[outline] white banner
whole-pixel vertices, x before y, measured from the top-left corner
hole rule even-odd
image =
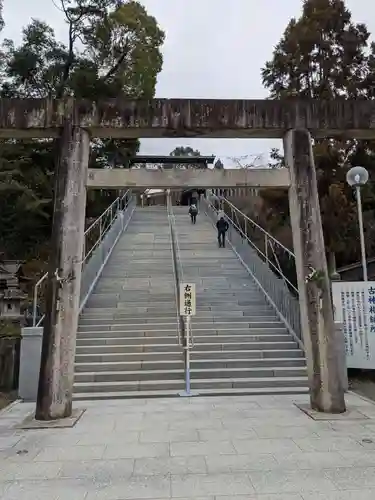
[[[333,281],[332,286],[333,303],[335,314],[335,321],[343,324],[343,332],[345,340],[346,358],[348,368],[368,369],[375,369],[375,282],[349,282]]]

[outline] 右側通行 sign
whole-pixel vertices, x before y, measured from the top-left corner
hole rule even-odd
[[[191,283],[180,283],[180,316],[194,316],[196,313],[196,295],[195,284]]]

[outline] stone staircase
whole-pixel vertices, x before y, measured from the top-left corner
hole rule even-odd
[[[77,339],[74,399],[97,399],[131,397],[139,395],[174,394],[184,388],[183,356],[177,340],[177,321],[175,287],[170,232],[166,208],[162,207],[136,208],[126,232],[116,246],[93,293],[90,297],[80,318]]]
[[[183,276],[183,281],[196,283],[197,303],[197,314],[192,320],[194,346],[191,352],[191,389],[203,394],[262,393],[296,393],[307,392],[307,381],[306,364],[303,353],[294,339],[288,332],[255,284],[229,245],[224,249],[218,248],[216,233],[209,218],[202,213],[198,215],[196,226],[192,226],[184,207],[174,207],[176,231],[178,236]]]
[[[74,398],[79,400],[175,395],[184,389],[184,364],[182,350],[178,343],[175,286],[170,232],[166,207],[136,208],[126,232],[118,242],[104,271],[80,318],[77,339]],[[307,392],[307,380],[303,353],[269,306],[232,250],[218,248],[215,232],[209,219],[200,213],[196,226],[192,226],[185,207],[174,207],[184,280],[197,283],[197,316],[193,318],[194,344],[191,367],[192,390],[205,394],[226,394],[241,393],[258,394]]]

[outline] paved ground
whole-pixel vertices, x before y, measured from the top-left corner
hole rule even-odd
[[[348,395],[348,403],[369,418],[355,421],[315,422],[294,406],[293,401],[306,401],[306,397],[250,397],[134,400],[88,403],[86,412],[74,428],[68,429],[17,431],[12,427],[29,413],[33,406],[17,403],[0,414],[0,500],[101,500],[146,499],[254,500],[375,500],[375,405],[353,395]]]

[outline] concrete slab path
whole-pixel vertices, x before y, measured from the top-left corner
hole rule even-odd
[[[0,500],[109,500],[172,499],[189,500],[375,500],[375,405],[353,394],[347,394],[348,405],[362,415],[364,419],[336,421],[314,421],[295,406],[294,402],[307,403],[307,396],[222,397],[182,399],[149,399],[87,402],[76,405],[87,409],[75,427],[66,429],[17,430],[13,427],[19,423],[34,409],[32,404],[17,403],[0,413]]]

